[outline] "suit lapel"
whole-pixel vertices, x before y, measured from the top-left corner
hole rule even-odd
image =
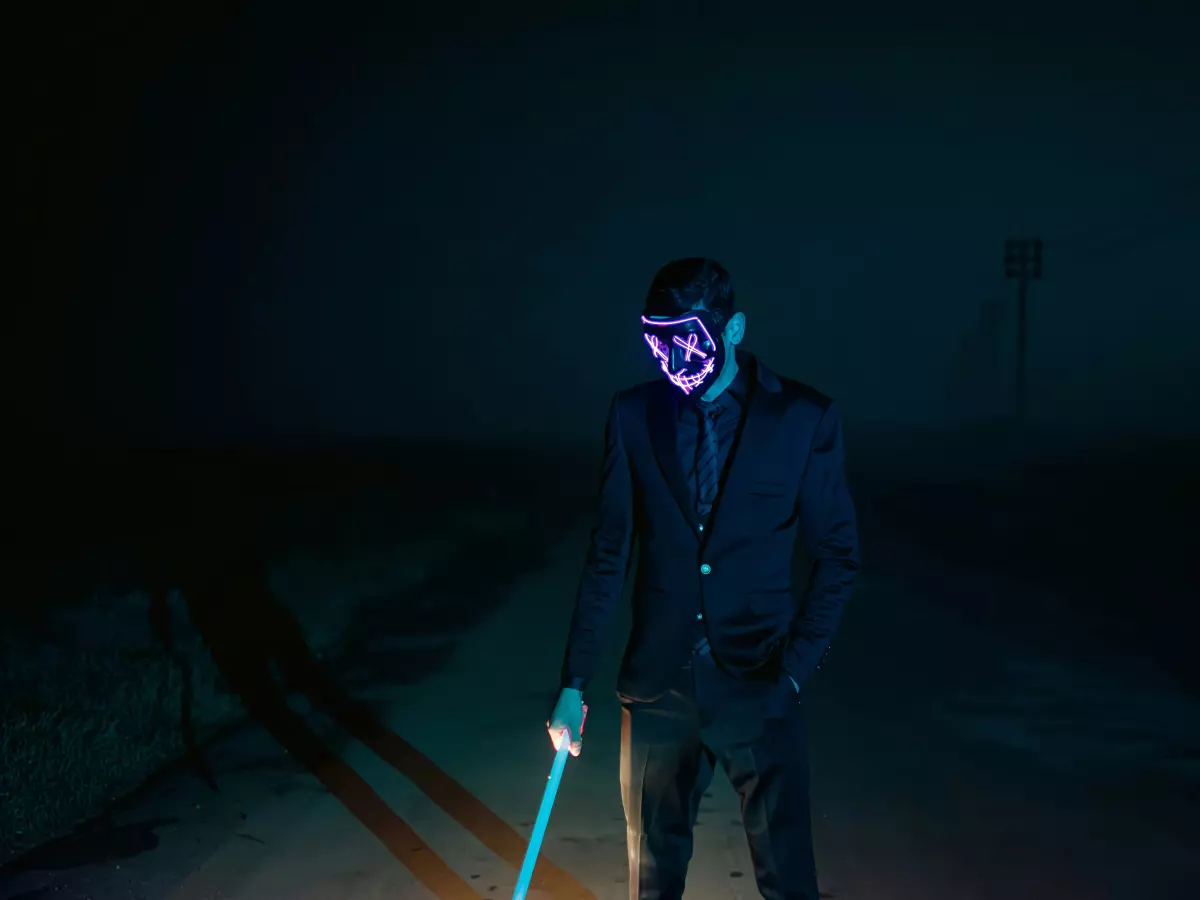
[[[689,508],[691,504],[691,494],[688,489],[679,457],[677,441],[679,402],[676,389],[664,380],[647,404],[648,425],[654,454],[662,474],[684,517],[696,536],[700,536],[697,517]]]
[[[755,366],[755,382],[744,422],[731,454],[725,478],[712,513],[708,535],[715,533],[718,519],[729,516],[728,507],[736,507],[738,501],[746,492],[746,486],[768,453],[777,430],[786,402],[777,378],[759,362],[747,354],[745,364]]]

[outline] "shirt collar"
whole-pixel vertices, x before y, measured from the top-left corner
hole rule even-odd
[[[747,407],[751,382],[751,369],[754,362],[749,358],[738,358],[739,369],[733,380],[718,397],[714,403],[724,411],[730,411],[739,415]],[[691,408],[691,403],[680,403],[679,412],[681,416],[688,414]]]

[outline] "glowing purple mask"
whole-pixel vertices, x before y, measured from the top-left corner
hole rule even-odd
[[[653,319],[642,316],[644,339],[664,375],[687,396],[697,391],[701,392],[719,376],[725,361],[725,348],[719,331],[707,310],[694,310],[684,317],[672,319]]]

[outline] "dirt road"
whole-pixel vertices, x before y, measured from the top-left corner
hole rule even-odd
[[[960,573],[936,585],[865,575],[837,642],[807,699],[812,737],[813,808],[822,891],[839,900],[966,900],[970,898],[1182,898],[1200,882],[1200,828],[1193,813],[1200,786],[1200,709],[1150,670],[1129,660],[1049,657],[1029,643],[972,621],[972,592],[1029,590]],[[0,882],[0,899],[89,898],[96,900],[344,900],[509,897],[553,755],[544,729],[586,534],[576,529],[554,548],[548,564],[518,581],[435,673],[409,686],[355,681],[351,696],[321,679],[288,695],[288,707],[223,738],[206,752],[217,793],[184,767],[162,778],[120,807],[105,827],[46,848]],[[593,691],[584,754],[568,764],[531,897],[612,900],[627,896],[623,822],[618,791],[618,705],[611,691],[621,643],[617,637]],[[701,809],[688,900],[757,897],[735,796],[719,776]],[[421,653],[421,643],[381,636],[380,653]]]

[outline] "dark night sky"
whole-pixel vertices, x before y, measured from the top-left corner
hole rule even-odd
[[[34,289],[8,329],[10,408],[65,436],[176,440],[494,434],[597,435],[612,390],[652,374],[635,323],[643,292],[658,264],[678,255],[714,255],[732,271],[748,321],[748,344],[776,368],[836,396],[855,423],[957,424],[1000,416],[1009,409],[1015,300],[1001,264],[1003,238],[1024,232],[1047,240],[1047,275],[1032,291],[1030,370],[1037,416],[1074,429],[1200,430],[1200,100],[1196,16],[1090,4],[1086,15],[1003,3],[955,13],[778,12],[805,5],[692,2],[632,15],[633,3],[575,4],[572,17],[535,3],[521,19],[447,3],[418,23],[401,5],[200,4],[173,20],[132,10],[97,23],[43,24],[29,68],[29,158],[17,169],[32,218]]]

